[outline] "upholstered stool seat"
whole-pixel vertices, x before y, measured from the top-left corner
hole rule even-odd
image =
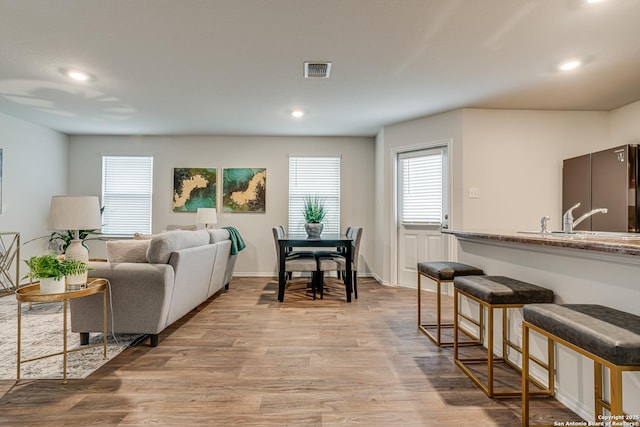
[[[521,389],[494,391],[494,362],[500,360],[519,372],[519,368],[508,359],[508,348],[520,353],[520,348],[509,340],[508,333],[507,310],[515,308],[522,308],[525,304],[553,302],[554,296],[553,291],[540,286],[503,276],[467,276],[454,278],[454,361],[489,397],[500,396],[515,396],[521,394]],[[461,358],[459,354],[459,331],[467,333],[463,327],[461,319],[472,320],[461,313],[460,306],[461,296],[478,304],[478,309],[479,320],[470,322],[479,327],[479,334],[483,342],[485,328],[483,311],[487,311],[486,338],[487,357],[478,358]],[[494,309],[502,309],[502,356],[497,358],[494,354],[494,322],[493,317]],[[466,365],[479,362],[487,364],[487,379],[486,384]],[[541,390],[533,393],[547,395],[551,393],[550,384],[545,385],[535,382]],[[547,364],[539,363],[543,367],[549,371]]]
[[[442,293],[442,283],[452,283],[455,277],[473,275],[481,275],[485,273],[482,270],[476,267],[457,262],[442,262],[422,262],[417,264],[418,276],[418,328],[438,345],[444,346],[453,345],[453,341],[443,342],[441,338],[441,332],[442,328],[449,328],[453,327],[453,323],[442,323],[441,297]],[[422,285],[421,281],[422,275],[436,282],[436,304],[435,309],[436,319],[435,323],[422,323]],[[434,333],[429,329],[435,329]]]
[[[523,384],[530,382],[529,371],[529,330],[533,330],[553,341],[563,344],[594,361],[595,397],[595,419],[600,420],[599,415],[604,415],[603,409],[607,409],[611,415],[623,415],[622,401],[622,371],[640,371],[640,316],[624,312],[600,305],[584,304],[568,304],[564,305],[548,304],[534,304],[525,306],[523,310],[523,366],[522,370]],[[603,378],[602,366],[608,367],[610,372],[610,402],[604,402]],[[523,426],[529,426],[529,397],[527,391],[522,396],[523,414]]]
[[[550,290],[537,285],[502,276],[479,276],[468,278],[463,277],[454,281],[455,288],[489,304],[517,304],[548,303],[553,301],[554,297],[554,293]]]

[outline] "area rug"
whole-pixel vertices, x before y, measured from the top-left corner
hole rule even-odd
[[[28,302],[22,304],[22,320],[21,355],[23,360],[51,353],[61,352],[63,347],[63,302],[34,303],[30,309]],[[103,359],[103,350],[102,346],[76,352],[68,353],[67,364],[67,378],[72,379],[85,378],[119,353],[142,338],[140,335],[108,335],[107,359]],[[17,357],[17,299],[11,294],[0,298],[0,379],[16,379]],[[63,379],[63,359],[60,355],[21,364],[21,379]],[[70,333],[70,320],[68,320],[67,345],[69,349],[79,346],[79,333]],[[92,334],[90,344],[102,342],[102,334]]]

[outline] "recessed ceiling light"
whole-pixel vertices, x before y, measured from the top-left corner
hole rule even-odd
[[[75,69],[60,69],[61,73],[67,77],[73,80],[82,82],[95,80],[95,77],[92,75],[83,71]]]
[[[292,116],[296,118],[299,118],[303,116],[304,114],[304,112],[300,110],[293,110],[291,113]]]
[[[558,69],[562,71],[568,71],[573,70],[577,68],[582,64],[580,60],[574,60],[576,59],[573,60],[565,61],[558,66]]]
[[[605,0],[585,0],[585,3],[589,4],[593,4],[602,2]]]
[[[78,71],[69,71],[67,74],[69,77],[75,80],[81,81],[85,81],[89,80],[90,77],[86,74],[82,72]]]

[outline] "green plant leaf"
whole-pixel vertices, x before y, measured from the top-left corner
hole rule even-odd
[[[323,199],[317,196],[313,196],[307,195],[304,199],[304,203],[303,214],[307,223],[320,223],[324,218],[326,214],[324,203]]]

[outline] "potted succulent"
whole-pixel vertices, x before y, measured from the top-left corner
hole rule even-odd
[[[74,261],[62,259],[52,253],[41,256],[34,256],[24,262],[29,266],[29,274],[26,276],[31,280],[35,279],[40,281],[40,293],[61,293],[65,291],[65,278],[67,275],[82,274],[87,272],[88,268],[87,264],[80,261]]]
[[[304,206],[303,213],[305,220],[305,230],[310,238],[319,237],[323,228],[322,222],[326,214],[324,203],[324,200],[317,196],[306,196],[304,200]]]

